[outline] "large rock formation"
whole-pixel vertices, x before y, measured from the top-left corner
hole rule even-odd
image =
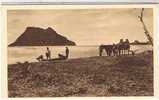
[[[9,46],[59,46],[70,45],[74,45],[72,46],[76,45],[75,42],[69,40],[65,37],[59,34],[53,29],[49,27],[46,29],[39,28],[37,27],[27,27],[24,33],[17,38],[15,42],[10,44]]]

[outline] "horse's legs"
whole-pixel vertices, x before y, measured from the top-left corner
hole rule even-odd
[[[107,51],[107,55],[110,56],[110,53],[108,49]]]
[[[108,50],[109,54],[109,56],[111,56],[111,52],[112,51]]]
[[[117,55],[118,51],[116,49],[114,52],[114,56],[117,56],[118,54]]]
[[[112,54],[113,52],[113,56],[116,56],[115,50],[113,50]]]
[[[121,54],[121,50],[117,51],[119,52],[119,57]]]
[[[102,56],[103,49],[101,48],[99,48],[99,56]]]
[[[118,56],[118,50],[116,48],[115,52],[115,56]]]
[[[129,56],[130,49],[128,49],[128,54]]]
[[[109,51],[109,56],[113,55],[112,54],[112,51],[110,49]]]
[[[120,55],[120,50],[118,50],[118,55]]]
[[[99,54],[99,56],[102,56],[102,51],[100,51]]]
[[[109,51],[105,49],[107,56],[109,56]]]
[[[107,50],[107,56],[111,55],[110,54],[109,50]]]
[[[106,50],[107,54],[107,56],[111,56],[111,51],[110,50]]]
[[[111,56],[113,56],[113,51],[111,49]]]

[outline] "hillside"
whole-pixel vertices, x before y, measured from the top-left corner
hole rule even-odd
[[[146,52],[134,56],[130,55],[129,56],[113,57],[94,57],[86,58],[72,59],[60,61],[50,62],[40,62],[20,64],[14,64],[8,66],[8,81],[9,97],[52,97],[75,96],[153,96],[153,57],[152,52]]]

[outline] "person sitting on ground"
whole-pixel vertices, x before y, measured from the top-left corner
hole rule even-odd
[[[42,61],[43,59],[43,55],[41,55],[37,58],[35,58],[39,61]]]
[[[69,56],[69,50],[67,46],[66,48],[66,52],[65,50],[66,56],[67,59]]]
[[[46,58],[47,60],[51,59],[51,52],[47,46]]]
[[[58,54],[60,60],[61,59],[66,59],[66,56],[62,55],[63,54]]]

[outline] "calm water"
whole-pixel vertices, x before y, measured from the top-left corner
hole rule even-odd
[[[34,46],[30,47],[24,46],[26,47],[8,47],[8,64],[12,64],[18,62],[23,62],[27,61],[31,62],[35,62],[37,57],[42,54],[43,55],[45,56],[46,48],[45,46]],[[68,47],[70,51],[69,59],[70,58],[77,58],[86,57],[97,56],[99,55],[98,46],[68,46]],[[51,51],[51,57],[54,58],[58,57],[58,53],[66,55],[65,54],[65,47],[63,46],[49,46],[49,47]],[[137,52],[135,53],[139,53],[147,50],[152,50],[152,46],[150,45],[138,45],[136,46],[131,46],[131,50],[135,50]]]

